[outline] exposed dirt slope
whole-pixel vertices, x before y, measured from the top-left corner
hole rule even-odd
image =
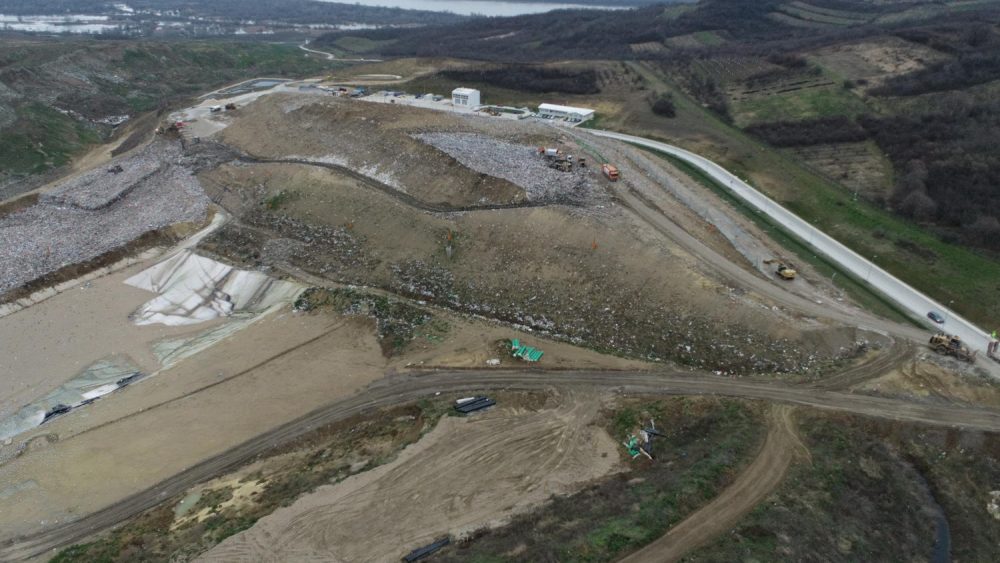
[[[295,95],[275,95],[262,98],[245,109],[244,114],[249,116],[230,125],[220,136],[224,142],[240,148],[257,157],[274,158],[299,157],[342,164],[385,183],[428,203],[464,206],[480,203],[510,203],[524,200],[524,190],[508,181],[476,172],[461,165],[454,158],[410,136],[411,132],[467,129],[475,121],[454,114],[382,104],[358,102],[335,98],[310,99],[308,104]],[[295,134],[281,134],[282,130]]]

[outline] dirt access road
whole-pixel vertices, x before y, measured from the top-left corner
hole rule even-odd
[[[711,502],[669,529],[667,533],[642,549],[623,559],[621,563],[662,563],[676,561],[694,549],[731,529],[739,520],[753,509],[778,487],[795,457],[800,456],[809,457],[808,451],[798,438],[793,418],[793,409],[786,405],[773,405],[769,416],[769,430],[764,443],[753,462],[738,476],[736,480]]]
[[[467,370],[412,373],[384,378],[372,384],[361,393],[318,409],[298,419],[260,435],[222,454],[204,461],[150,488],[94,513],[34,535],[6,539],[0,551],[0,560],[9,561],[27,559],[45,554],[56,548],[73,543],[121,522],[198,483],[237,467],[261,453],[289,441],[313,428],[380,408],[413,401],[436,393],[467,394],[486,389],[528,390],[577,387],[584,390],[633,394],[712,395],[755,399],[925,424],[1000,432],[1000,412],[963,406],[916,404],[894,399],[775,384],[750,382],[710,376],[696,376],[679,372],[543,371]]]

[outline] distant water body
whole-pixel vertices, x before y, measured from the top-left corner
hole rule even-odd
[[[561,9],[600,9],[607,10],[624,9],[625,7],[582,5],[569,3],[565,4],[517,2],[478,0],[322,0],[367,6],[389,7],[440,12],[449,12],[461,15],[509,16],[540,13]]]

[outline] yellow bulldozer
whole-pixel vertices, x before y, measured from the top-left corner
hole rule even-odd
[[[972,363],[975,359],[976,354],[963,344],[959,336],[942,333],[937,333],[932,335],[929,341],[930,347],[940,354],[951,356],[963,361]]]
[[[797,272],[792,268],[784,264],[779,264],[776,270],[776,274],[781,278],[785,280],[794,280],[797,276]]]

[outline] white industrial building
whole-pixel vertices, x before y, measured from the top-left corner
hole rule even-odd
[[[538,107],[538,115],[543,118],[564,120],[578,123],[594,118],[595,111],[591,109],[544,103]]]
[[[468,88],[457,88],[452,91],[452,102],[455,107],[472,109],[481,105],[480,94],[479,90]]]

